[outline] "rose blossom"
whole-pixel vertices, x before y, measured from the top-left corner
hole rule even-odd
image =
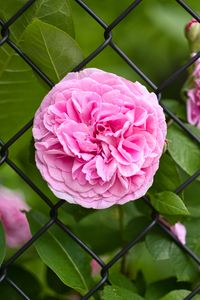
[[[7,245],[11,248],[17,247],[23,244],[28,240],[29,240],[31,236],[28,222],[26,217],[25,212],[30,209],[24,201],[23,196],[19,192],[15,192],[8,189],[4,187],[0,187],[0,222],[2,222],[5,232]]]
[[[115,204],[122,204],[139,198],[144,195],[153,182],[153,177],[159,165],[159,161],[165,141],[166,131],[166,124],[164,114],[154,93],[149,93],[145,87],[137,82],[133,83],[114,74],[95,69],[86,69],[80,72],[70,73],[48,93],[35,115],[33,130],[33,135],[35,139],[36,157],[36,164],[42,175],[55,195],[70,202],[89,208],[103,209]]]
[[[198,127],[199,129],[200,127],[200,59],[198,59],[195,64],[195,68],[192,75],[193,77],[193,88],[188,90],[187,95],[188,96],[187,103],[187,118],[189,123]]]

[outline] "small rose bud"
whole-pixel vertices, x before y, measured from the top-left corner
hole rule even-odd
[[[194,19],[191,19],[185,27],[185,29],[186,35],[194,25],[194,24],[198,24],[198,21],[197,20],[193,18]]]
[[[162,223],[175,235],[180,242],[184,245],[186,244],[186,238],[187,232],[186,228],[182,223],[178,222],[173,225],[172,225],[165,219],[161,216],[159,217],[161,218],[159,218]]]
[[[189,123],[199,128],[200,128],[200,59],[198,59],[193,65],[193,71],[185,85],[186,96],[187,104],[187,117],[188,123]],[[191,54],[195,56],[195,53]]]
[[[186,236],[187,232],[185,226],[179,222],[174,225],[170,227],[171,232],[175,235],[180,242],[184,245],[186,244]]]
[[[92,273],[93,278],[94,277],[100,273],[101,267],[99,263],[94,259],[92,259],[90,264]]]
[[[192,19],[186,26],[185,29],[185,34],[189,42],[190,47],[193,52],[198,52],[198,51],[200,48],[200,24],[196,19]]]

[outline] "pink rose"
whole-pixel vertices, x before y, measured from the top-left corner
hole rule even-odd
[[[70,73],[48,93],[35,115],[33,130],[33,135],[35,139],[36,157],[37,166],[50,188],[57,197],[89,208],[103,209],[116,204],[122,204],[142,197],[152,184],[154,175],[157,170],[165,141],[166,131],[166,124],[164,114],[154,93],[149,93],[146,88],[137,82],[133,83],[114,74],[95,69],[86,69],[80,72]]]
[[[194,86],[194,87],[187,92],[188,99],[187,100],[187,118],[189,123],[198,127],[199,129],[200,127],[200,59],[198,59],[195,64],[195,68],[192,75],[193,76]]]
[[[172,232],[175,236],[176,234],[177,239],[184,245],[186,244],[186,234],[187,232],[185,226],[179,222],[175,224],[176,225],[170,226],[171,233]]]
[[[18,192],[14,192],[4,187],[0,187],[0,222],[2,222],[5,232],[6,236],[6,240],[8,247],[13,248],[17,247],[23,244],[30,239],[31,236],[28,222],[26,217],[25,212],[29,210],[29,208],[23,199],[22,195]]]

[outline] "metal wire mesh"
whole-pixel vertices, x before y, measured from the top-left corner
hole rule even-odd
[[[9,157],[8,151],[11,146],[32,126],[33,120],[31,120],[6,142],[0,141],[0,166],[6,164],[18,174],[24,181],[28,185],[34,190],[44,202],[48,205],[50,213],[49,221],[21,248],[7,261],[3,264],[0,270],[0,283],[6,281],[21,295],[22,299],[30,299],[18,285],[7,276],[7,271],[12,264],[43,234],[54,224],[58,226],[86,252],[94,259],[96,260],[101,267],[101,280],[82,297],[82,300],[90,299],[93,294],[103,287],[105,283],[109,283],[109,269],[117,262],[147,234],[154,228],[158,227],[168,236],[200,267],[200,258],[189,248],[178,241],[165,225],[159,217],[159,215],[151,205],[147,196],[144,196],[143,199],[152,211],[152,221],[132,240],[113,257],[107,264],[90,248],[65,225],[58,217],[58,210],[66,201],[60,200],[54,205],[52,202],[34,183]],[[191,58],[158,86],[155,85],[147,75],[143,73],[141,69],[133,62],[113,40],[112,35],[112,31],[119,23],[141,4],[142,0],[136,0],[108,25],[97,15],[81,0],[73,0],[85,11],[104,29],[104,42],[71,71],[77,71],[85,66],[107,47],[111,47],[124,61],[127,65],[143,79],[154,91],[160,101],[163,91],[168,87],[187,69],[200,57],[200,52]],[[0,20],[1,33],[0,46],[6,43],[35,71],[50,88],[55,85],[30,58],[18,48],[18,46],[9,38],[9,27],[37,0],[29,0],[8,20]],[[174,122],[179,125],[188,136],[200,145],[200,139],[189,129],[184,124],[180,119],[161,103],[165,112]],[[200,168],[176,189],[175,193],[179,193],[192,183],[200,174]],[[192,16],[200,23],[200,16],[194,11],[182,0],[175,0],[186,12]],[[184,299],[189,300],[194,298],[200,291],[200,284]]]

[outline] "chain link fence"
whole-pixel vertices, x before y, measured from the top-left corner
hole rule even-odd
[[[9,157],[9,148],[19,139],[20,139],[33,124],[33,120],[30,120],[25,126],[7,141],[0,141],[0,166],[6,164],[16,172],[30,188],[34,190],[44,202],[48,205],[50,218],[48,222],[21,248],[3,264],[0,270],[0,283],[6,281],[20,294],[22,299],[30,299],[23,290],[7,275],[7,271],[12,264],[42,235],[54,224],[58,226],[86,252],[101,266],[101,280],[95,286],[90,289],[86,295],[82,297],[82,300],[89,299],[108,282],[109,285],[109,269],[116,263],[132,248],[146,236],[153,228],[158,227],[168,236],[200,267],[200,258],[189,248],[178,241],[165,225],[159,217],[159,215],[151,205],[147,195],[140,201],[144,201],[152,212],[152,221],[132,240],[113,257],[107,264],[90,248],[65,225],[58,217],[58,209],[66,202],[60,199],[55,205],[34,183]],[[71,71],[78,71],[84,67],[107,47],[111,47],[124,61],[132,70],[132,72],[136,72],[152,89],[156,94],[160,102],[164,90],[174,83],[178,77],[194,63],[200,56],[200,52],[191,58],[158,86],[155,85],[147,75],[143,73],[141,69],[119,48],[112,38],[112,30],[125,18],[142,3],[142,0],[136,0],[119,15],[112,23],[108,25],[97,15],[81,0],[73,0],[85,11],[104,29],[104,42]],[[55,85],[30,58],[18,48],[16,44],[9,38],[9,27],[37,0],[29,0],[8,20],[0,20],[1,33],[0,46],[6,43],[35,71],[50,88]],[[200,139],[191,132],[178,117],[162,104],[161,104],[167,116],[180,126],[185,133],[200,146]],[[198,170],[178,187],[175,192],[180,193],[196,179],[200,174],[200,170]],[[184,10],[200,23],[200,16],[194,11],[182,0],[175,0]],[[200,284],[184,299],[189,300],[194,298],[200,291]]]

